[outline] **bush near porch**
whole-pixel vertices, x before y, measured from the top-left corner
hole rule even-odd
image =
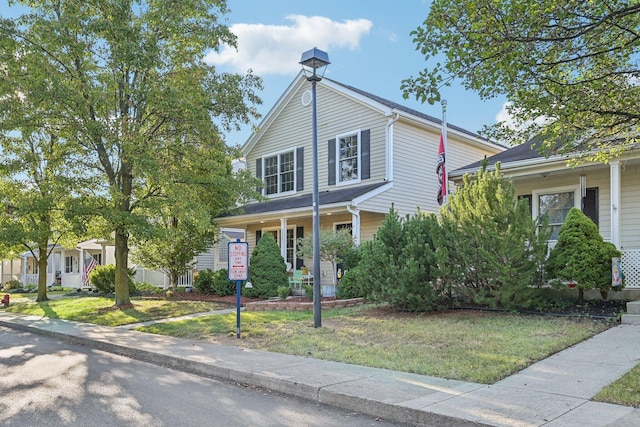
[[[567,279],[564,272],[556,268],[557,262],[574,272],[580,270],[591,276],[590,280],[582,279],[585,287],[608,290],[611,284],[611,256],[620,256],[613,244],[602,242],[596,226],[591,223],[600,241],[594,242],[593,232],[574,237],[580,241],[567,246],[559,245],[565,251],[560,262],[555,254],[546,260],[549,231],[544,217],[539,221],[532,220],[527,200],[517,200],[512,182],[503,178],[498,165],[494,172],[481,171],[477,174],[464,176],[464,183],[441,210],[439,220],[434,214],[418,212],[401,220],[392,207],[373,240],[360,246],[361,263],[347,271],[338,288],[338,296],[364,297],[371,301],[387,303],[400,311],[427,311],[451,307],[456,304],[477,305],[494,308],[546,311],[551,308],[556,309],[574,304],[565,293],[548,288],[550,282]],[[588,258],[591,268],[583,268],[579,262],[583,258],[578,250],[589,247],[592,251]]]

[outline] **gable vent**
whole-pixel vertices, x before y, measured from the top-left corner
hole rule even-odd
[[[310,104],[312,100],[312,94],[310,90],[306,90],[302,95],[301,100],[302,105],[306,107],[306,106],[310,105]]]

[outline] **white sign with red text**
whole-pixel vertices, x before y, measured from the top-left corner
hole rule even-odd
[[[248,242],[228,242],[228,270],[229,280],[234,281],[243,281],[248,279],[248,263],[249,259]]]

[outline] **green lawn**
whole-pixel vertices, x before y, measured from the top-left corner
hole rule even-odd
[[[601,390],[594,398],[594,400],[604,402],[636,407],[640,409],[640,365],[637,366],[617,381]]]
[[[113,310],[114,302],[111,298],[88,296],[77,296],[66,298],[54,299],[44,302],[35,302],[35,297],[28,294],[22,294],[22,297],[12,298],[10,306],[4,310],[9,312],[78,321],[108,326],[116,326],[196,313],[217,310],[230,307],[224,304],[196,301],[175,301],[138,299],[132,298],[133,308],[122,310]]]
[[[235,339],[235,314],[213,316],[148,326],[137,330],[193,339],[199,339],[226,344],[394,370],[490,384],[516,372],[531,364],[608,328],[611,324],[600,321],[507,314],[460,311],[432,314],[400,314],[384,313],[370,306],[323,311],[323,328],[313,328],[313,314],[309,312],[283,311],[261,312],[243,312],[241,318],[242,340]]]

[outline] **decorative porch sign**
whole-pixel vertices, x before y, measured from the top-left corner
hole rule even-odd
[[[248,271],[249,257],[248,242],[240,242],[240,238],[237,241],[228,243],[228,277],[230,281],[236,281],[236,307],[237,339],[241,338],[240,328],[241,294],[241,283],[248,279]]]
[[[621,264],[620,259],[621,258],[616,257],[612,258],[612,287],[618,287],[622,285],[623,273],[621,268]]]

